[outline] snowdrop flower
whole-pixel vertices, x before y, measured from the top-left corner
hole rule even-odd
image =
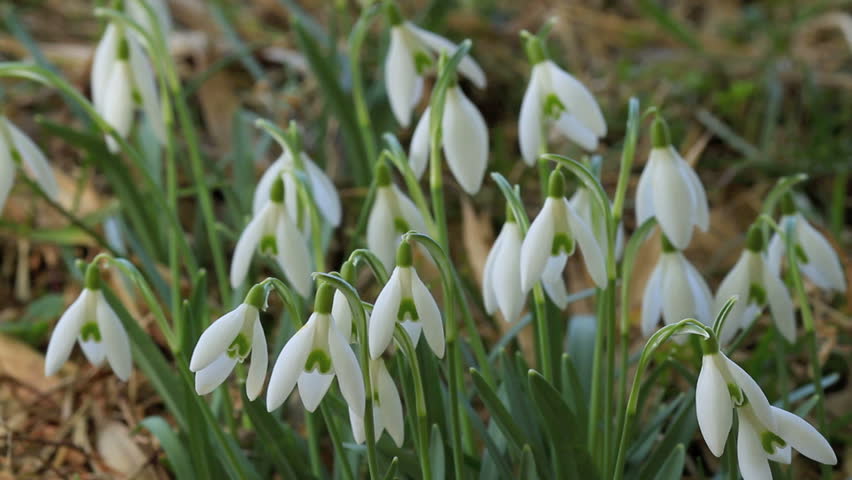
[[[167,40],[171,32],[172,24],[172,20],[167,6],[165,0],[130,0],[125,2],[126,11],[130,18],[136,22],[147,32],[154,34],[155,30],[147,11],[145,4],[149,7],[154,14],[154,18],[158,25],[161,33]]]
[[[718,457],[722,454],[732,423],[734,407],[749,405],[756,417],[760,418],[762,423],[772,429],[776,427],[775,418],[765,394],[751,376],[721,352],[714,337],[702,342],[703,354],[702,365],[697,382],[695,396],[696,414],[700,431],[711,452]]]
[[[394,265],[394,256],[401,239],[401,235],[411,230],[426,232],[426,226],[424,218],[412,201],[395,186],[391,184],[390,171],[387,165],[381,164],[376,169],[376,187],[375,199],[368,220],[366,231],[368,249],[375,253],[382,262],[386,269],[390,270]]]
[[[846,283],[843,270],[837,254],[831,245],[822,234],[809,223],[805,217],[796,211],[791,197],[787,195],[782,201],[782,211],[783,217],[779,223],[782,227],[791,221],[795,221],[793,230],[795,250],[801,272],[809,278],[815,285],[824,290],[841,292],[846,290]],[[773,274],[779,275],[781,264],[784,258],[786,249],[784,239],[776,233],[770,242],[768,249],[767,262]]]
[[[652,334],[661,315],[667,325],[675,323],[685,318],[694,318],[709,326],[712,322],[711,306],[713,299],[710,289],[701,275],[680,251],[676,250],[663,234],[662,239],[663,246],[661,255],[646,285],[643,297],[642,320],[642,332],[646,337]]]
[[[437,64],[436,57],[441,53],[451,54],[456,50],[457,46],[445,38],[416,26],[412,23],[403,20],[397,6],[392,2],[388,2],[386,10],[391,26],[391,40],[385,64],[385,84],[393,113],[400,124],[404,127],[408,127],[413,108],[420,100],[422,93],[423,75]],[[461,61],[458,66],[458,72],[469,79],[479,88],[485,88],[486,80],[483,70],[468,54]]]
[[[271,411],[279,407],[286,399],[297,384],[302,403],[307,411],[314,412],[333,381],[336,377],[342,394],[352,412],[359,417],[363,418],[365,407],[365,389],[359,365],[354,353],[341,333],[334,325],[331,310],[334,288],[327,284],[322,284],[317,291],[314,312],[302,328],[293,335],[282,350],[277,359],[270,378],[267,395],[267,409]]]
[[[420,279],[412,265],[412,250],[409,243],[401,242],[396,257],[396,265],[390,278],[376,299],[368,328],[368,335],[370,354],[373,359],[379,358],[391,343],[396,323],[400,322],[416,347],[422,331],[429,346],[438,358],[443,358],[445,347],[444,331],[440,311],[432,295]]]
[[[253,197],[253,211],[256,215],[262,207],[268,202],[270,190],[276,179],[282,178],[285,184],[285,203],[292,219],[300,218],[309,219],[310,215],[309,209],[298,197],[298,181],[296,177],[297,167],[292,153],[287,145],[282,143],[282,154],[264,173],[259,181]],[[300,152],[301,163],[304,168],[312,198],[319,212],[329,224],[335,227],[340,225],[342,217],[342,211],[338,193],[332,181],[320,167],[304,152]],[[299,205],[303,207],[301,212]]]
[[[486,312],[491,316],[499,309],[505,321],[512,322],[518,319],[525,304],[525,296],[520,283],[520,271],[521,245],[523,241],[521,230],[512,212],[511,208],[507,207],[506,220],[487,257],[483,274],[483,296]]]
[[[95,52],[91,76],[91,85],[94,108],[113,129],[123,138],[127,136],[132,126],[135,107],[138,99],[159,142],[165,143],[166,135],[154,71],[137,38],[131,35],[127,35],[124,29],[114,23],[109,23]],[[106,139],[110,151],[114,153],[118,151],[118,145],[114,138],[108,135]]]
[[[58,186],[53,172],[44,154],[30,138],[13,124],[4,116],[0,115],[0,212],[2,212],[4,205],[13,185],[17,166],[21,165],[48,197],[54,200],[58,197]]]
[[[458,84],[447,89],[441,128],[443,147],[448,165],[455,178],[465,192],[472,195],[478,192],[481,186],[487,165],[489,152],[488,131],[485,121],[476,107],[464,94]],[[431,108],[427,108],[416,127],[411,142],[409,157],[413,171],[419,180],[428,164],[430,143],[429,130]]]
[[[578,216],[586,222],[592,229],[598,242],[601,246],[602,251],[608,251],[608,240],[605,221],[605,215],[602,207],[595,199],[591,191],[583,185],[579,185],[575,192],[568,201],[569,205],[573,207]],[[616,235],[615,254],[616,258],[620,259],[623,252],[624,244],[624,234],[623,223],[620,222],[617,227]]]
[[[230,271],[230,279],[232,287],[237,288],[245,278],[255,251],[259,249],[261,253],[275,257],[290,283],[301,296],[306,297],[310,294],[312,285],[311,278],[311,256],[305,239],[300,230],[295,225],[283,203],[285,194],[283,181],[278,177],[269,190],[269,201],[254,216],[242,233],[235,248]]]
[[[709,213],[705,191],[696,173],[671,145],[667,124],[659,115],[652,124],[652,141],[653,147],[648,161],[640,177],[637,189],[636,200],[637,221],[639,225],[652,216],[656,218],[663,232],[677,249],[684,250],[691,241],[694,226],[706,232],[709,226]]]
[[[79,297],[69,307],[59,320],[56,325],[48,345],[45,360],[45,376],[54,375],[69,357],[75,341],[79,344],[84,354],[91,364],[97,367],[106,361],[120,380],[126,381],[131,374],[132,364],[130,345],[125,329],[102,293],[100,275],[97,265],[91,264],[86,270],[84,288]]]
[[[565,189],[565,179],[560,171],[556,169],[550,176],[548,187],[548,196],[540,212],[532,223],[522,244],[520,262],[521,288],[524,293],[529,292],[537,281],[543,280],[543,285],[548,295],[558,306],[567,304],[567,296],[561,274],[569,256],[573,255],[575,248],[575,242],[579,244],[588,271],[596,285],[603,288],[607,282],[607,275],[604,255],[589,225],[580,218],[564,197]]]
[[[754,225],[749,229],[746,247],[738,261],[719,286],[715,297],[714,310],[719,311],[729,298],[736,295],[742,300],[735,304],[720,335],[722,344],[729,342],[740,328],[747,328],[763,307],[768,304],[775,324],[782,335],[791,343],[795,341],[796,334],[793,303],[786,287],[777,275],[773,273],[762,254],[764,246],[763,234],[758,226]]]
[[[738,408],[739,428],[737,438],[737,453],[739,469],[744,480],[759,480],[772,478],[769,460],[787,464],[791,463],[791,449],[795,449],[807,457],[824,464],[833,465],[837,463],[836,455],[827,440],[810,424],[794,414],[773,406],[771,412],[775,422],[774,427],[763,422],[749,403]]]
[[[395,384],[387,369],[384,359],[380,358],[370,360],[370,381],[374,399],[372,403],[373,411],[374,428],[376,439],[380,438],[383,431],[387,431],[397,446],[402,447],[404,439],[405,424],[400,396]],[[366,440],[366,435],[364,427],[364,419],[355,414],[350,407],[350,421],[355,441],[360,444]]]
[[[265,309],[266,295],[264,285],[255,285],[250,290],[242,304],[235,309],[216,320],[202,333],[194,349],[190,362],[190,371],[196,372],[195,383],[196,392],[200,395],[208,394],[224,382],[238,362],[242,363],[251,353],[251,360],[246,382],[246,393],[249,400],[253,400],[259,395],[264,383],[268,364],[268,356],[266,339],[260,320],[259,311]]]
[[[336,326],[348,343],[353,343],[355,340],[355,332],[353,328],[353,314],[350,308],[346,295],[339,290],[336,289],[334,293],[331,312]],[[340,274],[341,278],[352,285],[355,283],[355,267],[351,260],[346,260],[341,267]]]
[[[551,125],[563,135],[587,151],[596,150],[598,139],[606,135],[607,127],[599,106],[590,91],[580,82],[549,59],[540,40],[533,36],[527,36],[525,46],[530,62],[533,66],[528,86],[522,102],[519,120],[519,138],[521,153],[527,164],[533,165],[545,146],[543,142],[546,137],[546,125]]]

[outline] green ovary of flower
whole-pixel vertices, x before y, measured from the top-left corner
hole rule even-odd
[[[406,233],[411,230],[409,225],[403,218],[399,217],[394,217],[394,227],[396,232],[401,234]]]
[[[241,362],[247,357],[251,349],[251,345],[246,336],[240,333],[233,341],[226,351],[229,357],[234,358]]]
[[[414,54],[414,59],[416,70],[419,75],[423,75],[428,69],[432,67],[433,61],[429,54],[421,50]]]
[[[771,454],[775,453],[777,449],[786,447],[787,443],[782,438],[775,434],[768,431],[766,431],[761,434],[761,444],[763,449],[767,454]]]
[[[573,252],[574,248],[574,239],[566,233],[559,233],[554,236],[553,241],[551,248],[551,255],[554,256],[558,255],[563,252],[569,255]]]
[[[543,109],[545,116],[556,119],[565,111],[567,110],[566,108],[557,95],[551,93],[546,96],[543,103]]]
[[[729,393],[732,399],[737,406],[743,406],[747,403],[747,399],[740,388],[736,384],[728,383],[727,385]]]
[[[397,319],[402,322],[408,320],[414,322],[419,321],[419,315],[418,315],[414,301],[412,298],[405,298],[401,300],[399,309],[397,315]]]
[[[309,355],[305,363],[305,372],[311,372],[317,370],[322,374],[326,374],[330,372],[332,363],[330,357],[325,351],[317,349],[312,351]]]
[[[751,284],[749,288],[748,303],[754,303],[758,305],[765,305],[767,301],[767,295],[765,289],[761,286],[757,284]]]
[[[94,322],[87,322],[81,327],[80,332],[80,336],[83,341],[89,341],[102,342],[102,337],[98,325]]]
[[[278,254],[278,251],[276,239],[274,235],[266,235],[261,238],[259,246],[260,252],[267,255],[273,256]]]

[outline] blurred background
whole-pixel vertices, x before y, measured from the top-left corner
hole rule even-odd
[[[517,117],[530,70],[518,35],[521,30],[537,31],[548,19],[555,19],[549,45],[552,58],[586,84],[598,98],[610,129],[598,152],[603,158],[602,182],[610,193],[614,190],[629,97],[638,97],[643,108],[656,105],[670,122],[675,145],[698,172],[710,195],[711,230],[697,235],[686,253],[715,288],[741,252],[746,227],[757,218],[765,194],[781,176],[803,171],[811,177],[796,197],[799,207],[836,247],[851,279],[852,211],[852,1],[639,0],[635,1],[434,1],[400,1],[404,16],[455,41],[472,38],[474,55],[489,77],[486,90],[461,83],[492,129],[490,167],[521,186],[531,214],[538,210],[538,175],[521,162],[517,144]],[[176,25],[169,41],[201,130],[207,174],[227,244],[231,246],[250,207],[254,182],[279,151],[252,126],[257,115],[285,124],[293,118],[302,126],[306,150],[328,171],[342,192],[345,225],[333,236],[327,264],[338,265],[357,221],[366,189],[355,177],[338,109],[292,31],[296,20],[315,38],[344,94],[351,83],[346,41],[361,6],[358,2],[305,0],[168,0]],[[145,416],[167,413],[142,374],[122,384],[106,369],[93,369],[76,353],[63,375],[43,377],[43,353],[51,326],[81,288],[71,274],[75,258],[90,258],[99,251],[89,237],[18,183],[0,216],[0,479],[25,478],[166,478],[162,454],[151,434],[134,428]],[[0,82],[2,112],[33,137],[51,160],[63,191],[60,203],[118,247],[134,251],[134,239],[123,226],[115,184],[97,168],[99,160],[69,140],[68,130],[81,127],[81,117],[58,92],[29,82],[5,81]],[[0,60],[35,62],[56,70],[88,97],[92,53],[104,27],[92,9],[108,2],[77,0],[6,0],[0,4]],[[833,297],[811,288],[824,370],[832,372],[826,382],[831,439],[842,461],[836,478],[852,477],[852,383],[852,318],[847,294]],[[462,239],[453,253],[473,292],[479,291],[480,271],[505,211],[502,196],[489,179],[475,199],[467,196],[446,176],[451,237]],[[382,64],[387,46],[387,24],[382,18],[372,26],[361,56],[370,112],[377,133],[393,132],[406,147],[412,129],[402,130],[394,123],[384,92]],[[777,382],[795,386],[809,382],[804,348],[791,346],[787,368],[777,378],[772,339],[763,335],[745,344],[750,367],[768,370],[761,382],[771,399]],[[182,221],[190,235],[202,238],[192,188],[181,192]],[[126,286],[123,299],[144,326],[152,326],[152,319]],[[656,261],[658,242],[651,242],[636,271],[641,283]],[[637,181],[650,147],[645,123],[632,179]],[[495,340],[507,326],[482,317],[482,336]],[[578,291],[589,284],[575,264],[568,271],[569,290]],[[146,149],[150,172],[161,172],[157,149]],[[579,157],[576,147],[556,142],[551,151]],[[629,188],[626,227],[631,232],[634,184]],[[133,141],[151,145],[150,128],[138,130]],[[572,313],[591,312],[591,304],[573,304]],[[640,286],[633,300],[638,313]]]

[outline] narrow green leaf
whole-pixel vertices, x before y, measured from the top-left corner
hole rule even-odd
[[[307,458],[307,451],[296,433],[277,418],[267,411],[262,402],[248,400],[243,392],[243,399],[244,411],[248,416],[258,436],[258,440],[268,453],[268,457],[275,466],[278,472],[286,478],[313,478],[309,466],[304,462]]]
[[[521,467],[520,465],[521,478],[528,480],[536,480],[539,478],[534,457],[530,445],[524,445],[521,457]]]
[[[679,22],[670,15],[669,11],[654,0],[640,0],[639,5],[641,10],[645,15],[650,17],[664,30],[697,52],[703,52],[702,46],[696,35],[686,26]]]
[[[570,321],[568,326],[567,345],[567,351],[571,356],[577,374],[580,378],[585,397],[584,398],[588,399],[591,389],[591,381],[593,366],[595,338],[597,326],[597,322],[594,316],[590,315],[574,315]],[[588,400],[583,400],[583,404],[588,404]]]
[[[445,451],[444,442],[441,433],[441,431],[437,424],[433,424],[432,428],[429,451],[431,465],[432,469],[432,476],[434,480],[444,480],[446,471]]]
[[[394,456],[390,464],[384,477],[383,476],[384,480],[391,480],[395,479],[398,469],[399,461],[399,457]]]
[[[474,384],[491,416],[491,417],[497,424],[506,437],[518,451],[522,449],[523,445],[530,443],[521,429],[514,420],[505,406],[498,398],[496,393],[488,384],[479,372],[472,368],[470,371]]]
[[[684,444],[680,443],[674,448],[669,455],[654,478],[654,480],[677,480],[682,478],[685,458],[685,451]]]
[[[197,478],[191,463],[189,455],[184,445],[179,437],[165,419],[159,416],[151,416],[141,420],[140,425],[150,431],[159,441],[168,461],[168,463],[177,480],[191,480]]]

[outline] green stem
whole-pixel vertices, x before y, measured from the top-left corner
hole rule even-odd
[[[343,470],[344,477],[348,480],[355,480],[355,479],[346,456],[346,450],[343,445],[342,439],[335,422],[336,418],[326,405],[321,405],[321,410],[325,423],[328,428],[329,432],[335,452],[335,454],[339,456],[339,460]]]
[[[417,432],[417,445],[422,477],[425,480],[432,479],[431,467],[431,463],[429,455],[429,439],[428,414],[423,386],[423,382],[416,354],[415,348],[408,334],[402,327],[398,321],[395,326],[395,333],[394,337],[404,352],[409,361],[409,365],[413,380],[415,392],[415,405],[417,420],[415,424]]]
[[[352,78],[352,92],[358,126],[366,147],[367,161],[372,162],[376,161],[376,141],[364,93],[363,78],[363,73],[360,65],[361,51],[369,27],[380,9],[378,4],[374,4],[370,8],[364,9],[353,28],[349,38],[349,61]]]
[[[603,469],[601,446],[599,442],[599,435],[601,424],[601,400],[602,362],[605,336],[601,319],[605,316],[606,302],[606,290],[596,289],[596,325],[590,393],[590,408],[588,422],[588,447],[592,458],[597,459],[599,468]]]
[[[319,429],[317,422],[316,413],[313,413],[305,411],[305,420],[308,433],[308,446],[311,469],[312,474],[317,478],[322,478],[322,463],[319,444]]]
[[[616,327],[615,310],[615,278],[609,278],[606,293],[605,315],[604,319],[606,330],[606,380],[604,384],[603,394],[604,398],[603,405],[604,410],[602,418],[603,424],[603,465],[609,474],[611,466],[611,456],[613,452],[614,445],[612,441],[613,417],[613,410],[612,394],[615,378],[615,331]]]
[[[533,289],[533,302],[536,324],[537,335],[539,351],[539,361],[543,376],[548,382],[553,383],[553,372],[550,331],[550,326],[547,314],[546,302],[541,284],[537,283]]]

